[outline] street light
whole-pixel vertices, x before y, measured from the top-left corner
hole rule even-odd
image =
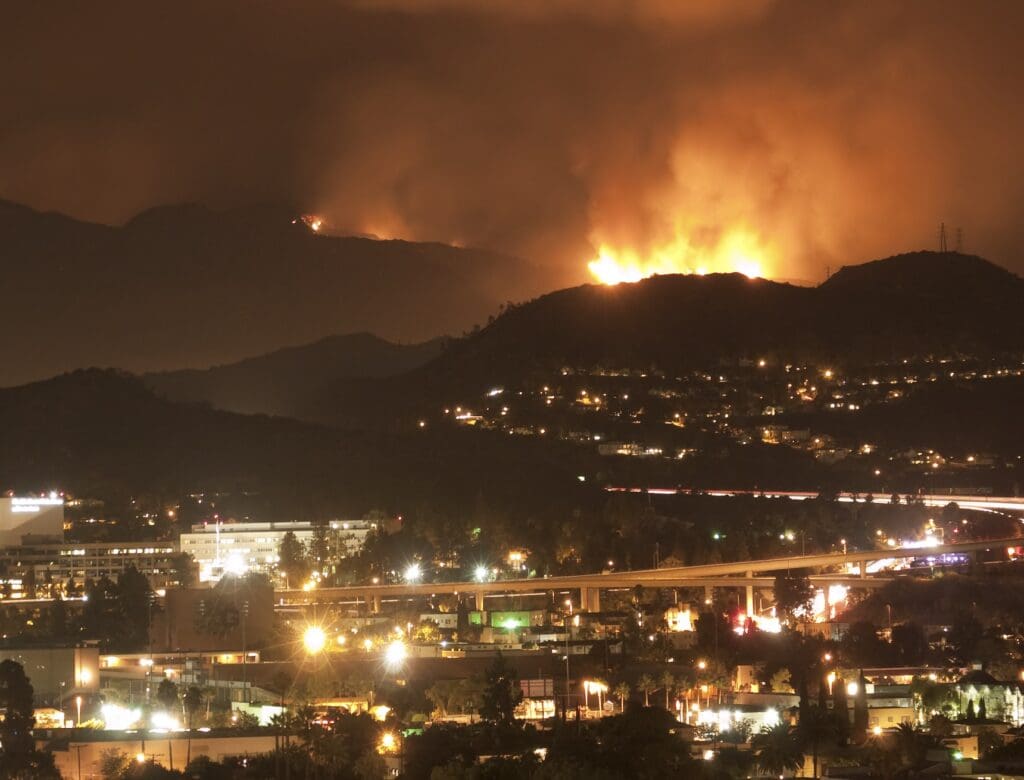
[[[404,642],[400,640],[395,640],[389,644],[385,650],[384,657],[385,666],[391,671],[395,671],[401,667],[408,656],[408,650]]]
[[[404,579],[410,583],[419,581],[422,577],[422,567],[417,563],[413,563],[406,567],[404,574]]]
[[[324,648],[326,644],[326,635],[323,629],[318,626],[310,626],[305,631],[302,638],[304,647],[307,653],[311,655],[315,655],[321,652]]]
[[[488,579],[489,573],[489,568],[483,565],[479,565],[475,567],[474,576],[477,582],[484,582]]]

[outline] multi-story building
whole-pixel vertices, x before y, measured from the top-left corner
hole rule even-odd
[[[279,558],[280,545],[286,534],[292,533],[298,542],[309,550],[317,530],[312,522],[284,522],[264,522],[206,523],[194,525],[191,532],[182,534],[180,538],[181,551],[192,555],[198,566],[201,581],[219,580],[225,573],[241,574],[250,571],[274,572]],[[367,536],[376,526],[368,521],[353,520],[349,521],[332,521],[324,527],[329,554],[333,557],[343,557],[357,554],[362,548]]]
[[[179,552],[177,543],[167,541],[146,542],[57,543],[26,544],[0,548],[0,583],[3,587],[3,595],[10,598],[50,597],[56,589],[66,590],[72,579],[78,587],[88,579],[98,580],[103,577],[116,581],[127,568],[133,567],[146,576],[154,589],[162,589],[176,583],[179,576],[175,558]]]

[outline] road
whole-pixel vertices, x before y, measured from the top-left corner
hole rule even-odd
[[[917,500],[926,506],[941,508],[951,503],[955,503],[965,509],[988,511],[1014,511],[1024,513],[1024,497],[1002,496],[988,496],[945,494],[917,494],[911,495],[897,494],[902,502]],[[604,489],[609,492],[642,493],[653,495],[705,495],[717,497],[748,496],[771,498],[787,498],[795,500],[816,499],[821,494],[811,491],[741,490],[717,489],[702,490],[687,488],[639,487],[609,486]],[[836,500],[843,503],[867,502],[882,504],[890,504],[893,494],[889,493],[872,494],[843,492],[838,494]]]
[[[813,579],[826,584],[844,584],[850,587],[877,588],[889,582],[890,578],[871,575],[853,576],[849,574],[849,565],[855,565],[863,571],[870,562],[954,553],[965,553],[1016,546],[1020,539],[1010,538],[960,544],[951,544],[922,549],[890,549],[801,555],[736,562],[594,574],[500,580],[483,582],[417,583],[387,584],[324,588],[308,591],[296,589],[276,591],[282,603],[298,604],[346,601],[365,601],[378,611],[382,600],[399,600],[440,595],[474,595],[478,609],[483,609],[483,601],[486,595],[580,591],[580,603],[584,609],[599,611],[600,591],[637,587],[689,587],[696,588],[729,587],[746,588],[749,606],[754,588],[771,588],[775,576],[760,576],[796,569],[841,568],[838,573],[815,575]]]

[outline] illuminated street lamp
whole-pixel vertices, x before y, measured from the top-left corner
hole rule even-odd
[[[398,670],[404,663],[408,655],[408,649],[405,643],[400,640],[395,640],[386,647],[384,655],[384,663],[387,669],[393,672]]]
[[[304,648],[309,655],[318,655],[325,648],[327,637],[323,629],[318,626],[310,626],[305,631],[302,638]]]
[[[489,575],[489,568],[483,565],[479,565],[475,567],[474,573],[474,577],[477,582],[484,582],[488,579]]]
[[[412,583],[420,581],[422,578],[423,574],[421,566],[417,563],[413,563],[406,567],[404,574],[404,578],[407,582]]]

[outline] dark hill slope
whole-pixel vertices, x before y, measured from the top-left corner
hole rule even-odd
[[[536,277],[521,260],[491,252],[431,244],[315,235],[300,222],[294,225],[288,209],[268,208],[215,212],[194,205],[151,209],[121,227],[94,225],[0,201],[0,261],[8,294],[0,311],[0,385],[9,385],[88,365],[111,365],[133,371],[215,365],[287,345],[311,342],[328,333],[371,331],[389,339],[409,341],[464,331],[470,323],[482,321],[506,299],[537,294]]]
[[[147,385],[171,400],[209,403],[216,408],[243,413],[257,413],[304,418],[313,410],[324,406],[327,389],[348,378],[379,378],[401,374],[421,366],[440,354],[442,343],[439,339],[412,345],[393,344],[367,333],[330,336],[311,344],[287,348],[265,355],[205,370],[188,370],[150,374],[143,377]]]
[[[529,516],[561,511],[595,491],[575,479],[580,462],[572,463],[570,445],[462,431],[435,435],[430,431],[403,435],[351,433],[286,419],[242,415],[167,401],[156,396],[139,380],[119,373],[92,369],[79,371],[30,385],[0,389],[0,476],[0,490],[66,489],[74,493],[109,498],[146,494],[172,496],[197,490],[238,492],[250,491],[260,495],[284,517],[358,515],[374,508],[400,513],[436,512],[457,517],[468,516],[481,501]]]

